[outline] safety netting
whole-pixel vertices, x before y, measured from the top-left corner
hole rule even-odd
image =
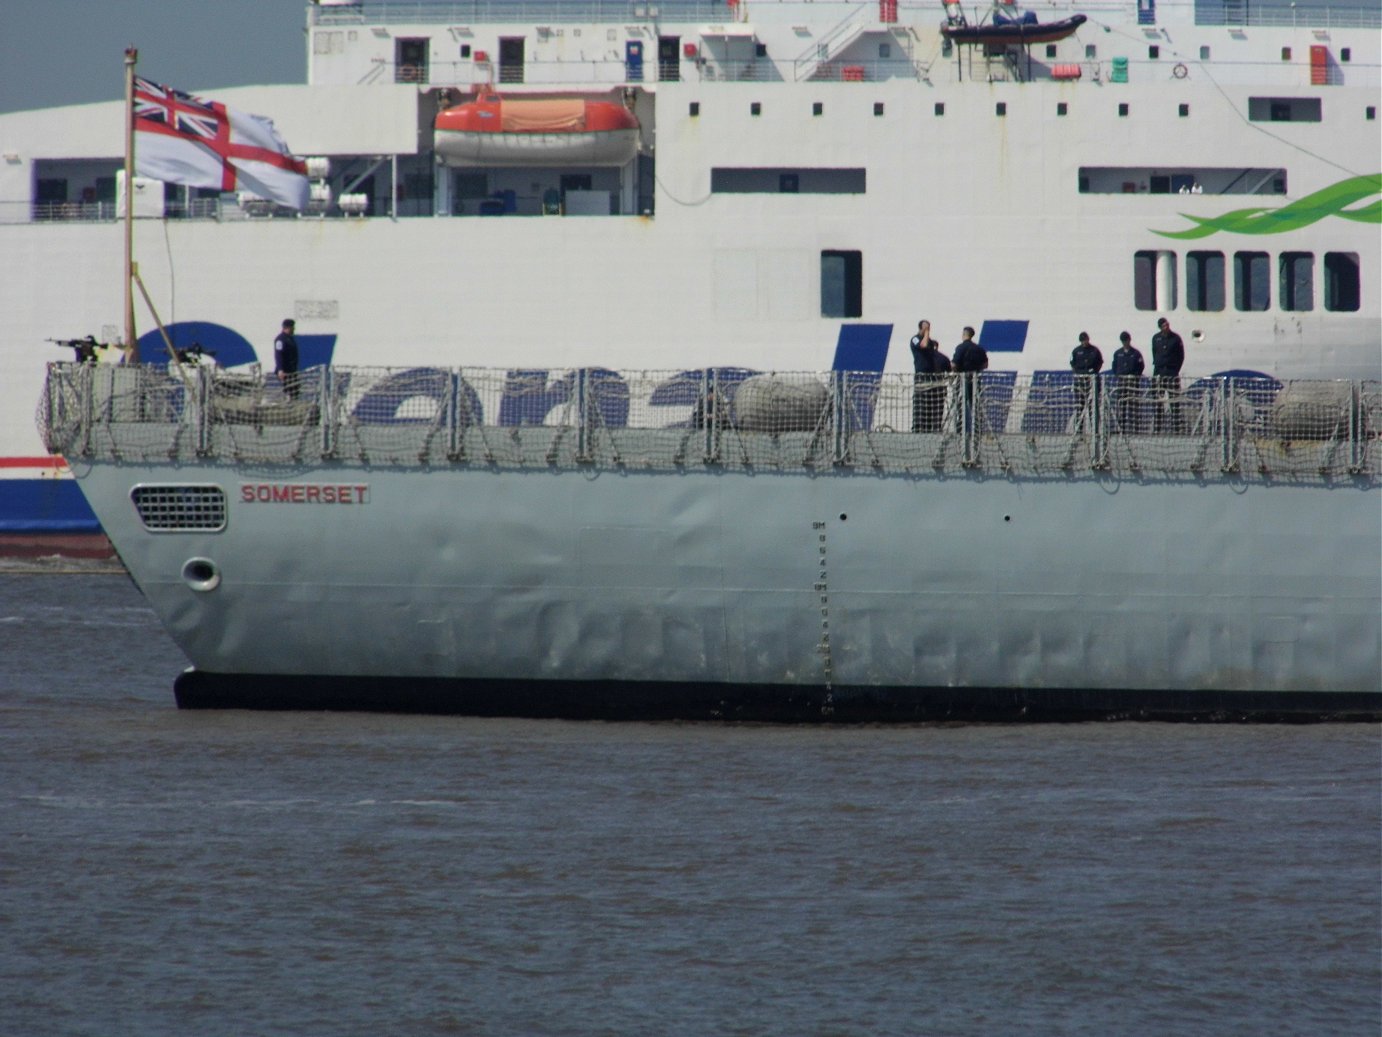
[[[70,457],[125,459],[212,458],[236,462],[309,463],[327,461],[396,466],[475,464],[502,467],[609,467],[666,470],[695,466],[817,472],[854,468],[886,473],[982,472],[1032,476],[1102,473],[1203,477],[1206,473],[1302,478],[1378,474],[1378,437],[1382,430],[1382,382],[1281,380],[1263,377],[1119,378],[1051,372],[929,376],[870,372],[760,372],[739,368],[644,371],[458,368],[317,367],[285,380],[271,374],[214,367],[51,363],[37,418],[49,449]]]

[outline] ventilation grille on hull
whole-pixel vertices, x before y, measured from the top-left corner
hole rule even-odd
[[[221,488],[213,485],[181,485],[149,486],[136,486],[131,492],[131,498],[143,524],[149,531],[220,531],[226,525],[226,498]]]

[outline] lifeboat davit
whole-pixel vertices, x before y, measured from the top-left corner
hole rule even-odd
[[[548,99],[505,98],[493,94],[440,111],[434,123],[436,152],[446,164],[457,166],[623,166],[637,154],[639,127],[634,114],[620,103],[576,98]]]

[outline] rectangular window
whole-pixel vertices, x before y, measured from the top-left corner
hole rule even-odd
[[[862,252],[856,251],[822,250],[821,255],[821,316],[829,318],[857,318],[862,316]]]
[[[1284,252],[1279,257],[1279,280],[1278,295],[1280,308],[1287,311],[1310,311],[1314,309],[1313,287],[1314,255],[1308,252]]]
[[[788,182],[796,186],[793,193],[814,194],[866,194],[866,169],[850,169],[808,168],[750,168],[716,167],[711,170],[711,192],[718,194],[783,193]]]
[[[1235,308],[1240,311],[1251,312],[1267,310],[1270,304],[1270,292],[1269,255],[1264,252],[1237,252],[1234,257],[1234,280]]]
[[[1129,103],[1119,103],[1118,108],[1118,113],[1119,117],[1127,117],[1129,113]]]
[[[1006,102],[997,102],[995,108],[995,114],[1000,117],[1006,115]]]
[[[1360,270],[1358,253],[1333,252],[1324,254],[1324,301],[1326,310],[1338,312],[1357,312],[1360,308]]]
[[[1150,311],[1156,309],[1155,277],[1156,265],[1156,252],[1151,250],[1144,250],[1134,253],[1134,298],[1136,310]]]
[[[878,117],[884,116],[885,111],[885,107],[883,102],[875,102],[873,106],[873,114]]]
[[[1068,106],[1067,102],[1058,102],[1057,107],[1057,115],[1062,117],[1068,115]]]
[[[1087,184],[1087,194],[1148,193],[1181,193],[1215,195],[1280,194],[1286,191],[1286,173],[1282,169],[1215,166],[1172,167],[1139,166],[1112,167],[1080,166],[1077,172],[1081,182]]]
[[[688,111],[690,117],[698,117],[700,113],[700,105],[698,101],[689,102]]]
[[[936,102],[934,105],[934,116],[943,116],[945,113],[945,106],[943,102]]]
[[[1224,310],[1225,305],[1224,276],[1225,258],[1223,253],[1212,251],[1192,251],[1187,254],[1186,268],[1187,305],[1190,310],[1215,312]]]
[[[1250,97],[1248,112],[1250,121],[1273,121],[1318,122],[1322,120],[1322,103],[1319,97],[1301,97],[1285,98],[1263,97]]]
[[[823,113],[823,102],[813,102],[812,111],[813,116],[821,116]]]
[[[1184,118],[1189,116],[1190,110],[1189,104],[1181,103],[1178,110],[1179,114],[1179,117]]]

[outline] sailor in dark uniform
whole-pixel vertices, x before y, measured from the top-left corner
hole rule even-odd
[[[1139,432],[1138,403],[1139,384],[1145,369],[1145,363],[1141,352],[1133,346],[1130,333],[1126,330],[1120,333],[1121,347],[1112,355],[1111,370],[1116,380],[1116,411],[1119,430],[1127,435]]]
[[[940,430],[945,400],[945,376],[951,369],[950,360],[939,350],[937,341],[931,337],[929,320],[921,320],[918,326],[918,333],[909,341],[914,363],[914,388],[912,432],[935,432]]]
[[[1070,366],[1073,373],[1077,408],[1073,428],[1074,433],[1089,427],[1089,408],[1091,395],[1093,399],[1093,423],[1096,428],[1098,423],[1099,393],[1098,374],[1104,365],[1101,351],[1090,340],[1089,333],[1081,331],[1079,335],[1079,342],[1071,354]]]
[[[963,330],[963,340],[955,349],[952,356],[952,364],[955,371],[961,374],[964,401],[963,418],[965,430],[972,428],[978,395],[978,381],[981,372],[988,368],[988,353],[975,338],[975,329],[967,325]]]
[[[295,336],[295,320],[286,318],[282,323],[282,330],[274,341],[275,371],[282,384],[285,395],[292,399],[296,399],[299,391],[298,377],[299,357],[298,347]]]
[[[1178,376],[1184,361],[1184,347],[1182,338],[1172,330],[1167,319],[1163,317],[1158,320],[1158,333],[1153,337],[1151,347],[1153,366],[1153,386],[1157,397],[1152,430],[1160,431],[1164,424],[1173,433],[1180,431],[1179,408],[1180,381]]]

